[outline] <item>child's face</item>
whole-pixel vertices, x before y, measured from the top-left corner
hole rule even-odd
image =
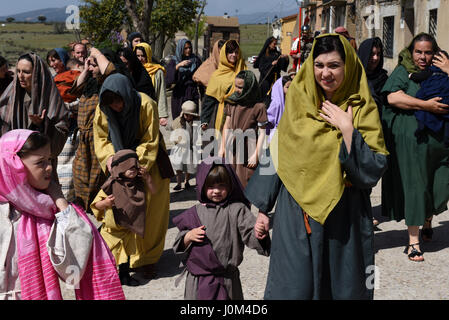
[[[138,171],[137,167],[133,167],[125,171],[124,176],[129,179],[133,179],[138,175]]]
[[[214,184],[211,186],[207,188],[206,193],[207,198],[212,201],[216,203],[219,203],[226,199],[228,195],[228,190],[227,185],[223,183],[218,183],[220,184]]]
[[[46,146],[39,149],[31,152],[21,159],[26,169],[28,183],[34,188],[38,190],[46,190],[48,187],[51,181],[52,166],[51,161],[51,153],[50,144],[47,144]]]
[[[286,82],[283,88],[284,95],[286,95],[289,87],[291,85],[292,81],[287,81],[289,82]]]
[[[184,117],[187,122],[191,122],[193,119],[193,115],[189,114],[184,114]]]

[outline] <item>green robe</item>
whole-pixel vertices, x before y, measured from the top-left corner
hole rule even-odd
[[[374,275],[374,241],[370,195],[371,188],[376,185],[386,168],[386,156],[374,153],[364,141],[361,134],[354,128],[350,155],[348,154],[343,140],[340,150],[339,160],[352,186],[346,188],[339,202],[322,225],[309,217],[311,234],[307,234],[302,209],[285,187],[277,174],[268,175],[263,172],[263,159],[245,189],[245,196],[262,212],[269,213],[277,202],[273,220],[272,245],[267,282],[264,299],[373,299]]]
[[[423,139],[418,140],[415,135],[418,125],[414,111],[401,109],[387,105],[383,105],[382,121],[386,145],[390,153],[388,160],[388,169],[382,180],[382,215],[389,217],[398,221],[405,219],[406,226],[422,226],[426,217],[438,214],[447,210],[447,203],[449,199],[449,149],[444,146],[442,134],[435,134],[429,131],[425,131]],[[404,66],[398,66],[393,72],[384,86],[382,93],[387,95],[400,90],[404,91],[407,95],[414,97],[419,89],[419,85],[409,79],[409,75]]]

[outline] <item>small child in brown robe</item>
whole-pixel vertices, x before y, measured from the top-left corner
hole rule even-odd
[[[224,163],[224,159],[216,157],[206,159],[198,167],[197,178],[197,197],[200,203],[173,218],[173,222],[180,231],[177,236],[173,248],[175,253],[186,266],[187,272],[184,299],[189,300],[243,300],[243,292],[240,280],[238,267],[243,259],[243,253],[245,245],[256,250],[260,254],[268,257],[271,245],[269,233],[262,241],[255,238],[255,229],[261,229],[256,223],[255,215],[250,211],[250,205],[243,194],[242,186],[231,166]]]
[[[95,210],[93,210],[97,220],[104,223],[105,228],[102,228],[101,233],[105,239],[119,266],[119,276],[122,284],[134,286],[140,284],[129,275],[129,267],[126,254],[130,254],[134,251],[135,247],[132,240],[136,234],[144,238],[145,230],[145,218],[146,214],[145,193],[145,183],[153,195],[157,191],[152,182],[151,176],[144,169],[139,166],[138,157],[135,151],[126,149],[118,151],[112,158],[111,167],[111,175],[103,185],[92,205]],[[110,236],[122,239],[118,246],[116,241],[110,241]]]

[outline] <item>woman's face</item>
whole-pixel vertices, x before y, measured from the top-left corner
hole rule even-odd
[[[48,187],[51,181],[52,166],[51,161],[51,151],[50,144],[49,144],[37,150],[31,152],[21,159],[26,169],[28,183],[34,188],[38,190],[46,190]]]
[[[192,51],[192,47],[190,43],[188,42],[186,42],[184,47],[183,54],[185,57],[189,57],[191,55]]]
[[[214,184],[211,186],[207,188],[206,193],[207,198],[212,201],[216,203],[219,203],[226,199],[226,198],[228,194],[228,189],[226,185],[227,184]]]
[[[147,60],[146,55],[144,51],[140,49],[136,49],[136,54],[138,59],[142,64],[146,64],[147,62]]]
[[[136,166],[133,167],[129,169],[124,172],[124,176],[129,179],[134,179],[138,174],[138,170]]]
[[[95,58],[91,57],[89,57],[88,60],[88,68],[89,72],[91,72],[93,78],[97,78],[99,77],[101,73],[100,74],[100,69],[97,63]]]
[[[368,62],[368,67],[367,65],[368,72],[373,72],[378,66],[380,62],[381,58],[381,49],[373,46],[369,61]]]
[[[49,62],[48,60],[50,67],[52,67],[54,69],[57,74],[61,73],[65,71],[65,67],[62,61],[62,60],[54,58],[55,57],[49,57]]]
[[[287,91],[292,82],[293,81],[289,81],[287,82],[286,82],[283,88],[284,95],[288,94],[287,93]]]
[[[108,106],[114,111],[118,113],[122,112],[124,108],[124,102],[121,96],[110,91],[107,91],[107,92],[103,94],[102,100],[104,104]]]
[[[125,58],[127,57],[121,56],[120,57],[120,58],[124,64],[125,64],[128,69],[130,69],[129,61]]]
[[[425,69],[429,66],[431,65],[434,54],[432,44],[430,41],[418,41],[420,42],[416,42],[413,51],[412,56],[414,63],[420,70],[424,70]]]
[[[330,99],[340,86],[343,83],[345,70],[345,64],[340,55],[336,50],[331,52],[322,54],[317,57],[314,61],[314,71],[315,79],[318,84],[324,91],[327,99]]]
[[[236,78],[235,81],[235,92],[239,94],[240,95],[241,95],[244,87],[244,79]]]
[[[234,65],[237,61],[238,57],[238,50],[235,51],[227,54],[227,58],[228,62]]]
[[[277,40],[275,38],[269,45],[269,49],[272,50],[274,50],[275,49],[277,44]]]
[[[18,61],[17,66],[17,74],[20,86],[26,90],[27,92],[31,92],[31,88],[32,78],[33,67],[31,62],[25,59],[23,59]]]
[[[133,48],[138,45],[138,44],[142,42],[142,39],[139,37],[137,37],[133,39],[132,42],[132,46]]]

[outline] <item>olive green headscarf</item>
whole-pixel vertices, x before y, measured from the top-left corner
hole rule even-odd
[[[255,104],[262,101],[261,94],[256,76],[252,71],[244,70],[239,72],[236,77],[244,79],[244,86],[242,90],[241,94],[235,92],[225,100],[233,104],[237,104],[243,106],[251,107]]]
[[[288,191],[306,213],[319,223],[323,224],[342,196],[345,186],[345,179],[343,170],[340,163],[339,156],[342,140],[342,134],[340,130],[334,127],[321,118],[319,114],[321,105],[325,100],[323,92],[315,80],[314,74],[313,53],[315,48],[316,40],[309,57],[302,66],[287,92],[285,110],[275,134],[270,145],[270,149],[277,173]],[[343,82],[330,101],[346,111],[349,105],[353,107],[353,125],[359,131],[370,148],[376,153],[387,154],[376,104],[371,95],[363,65],[357,56],[355,51],[346,38],[335,34],[327,34],[317,37],[338,36],[344,47],[345,53],[345,71]],[[299,152],[297,156],[292,156],[292,152]]]

